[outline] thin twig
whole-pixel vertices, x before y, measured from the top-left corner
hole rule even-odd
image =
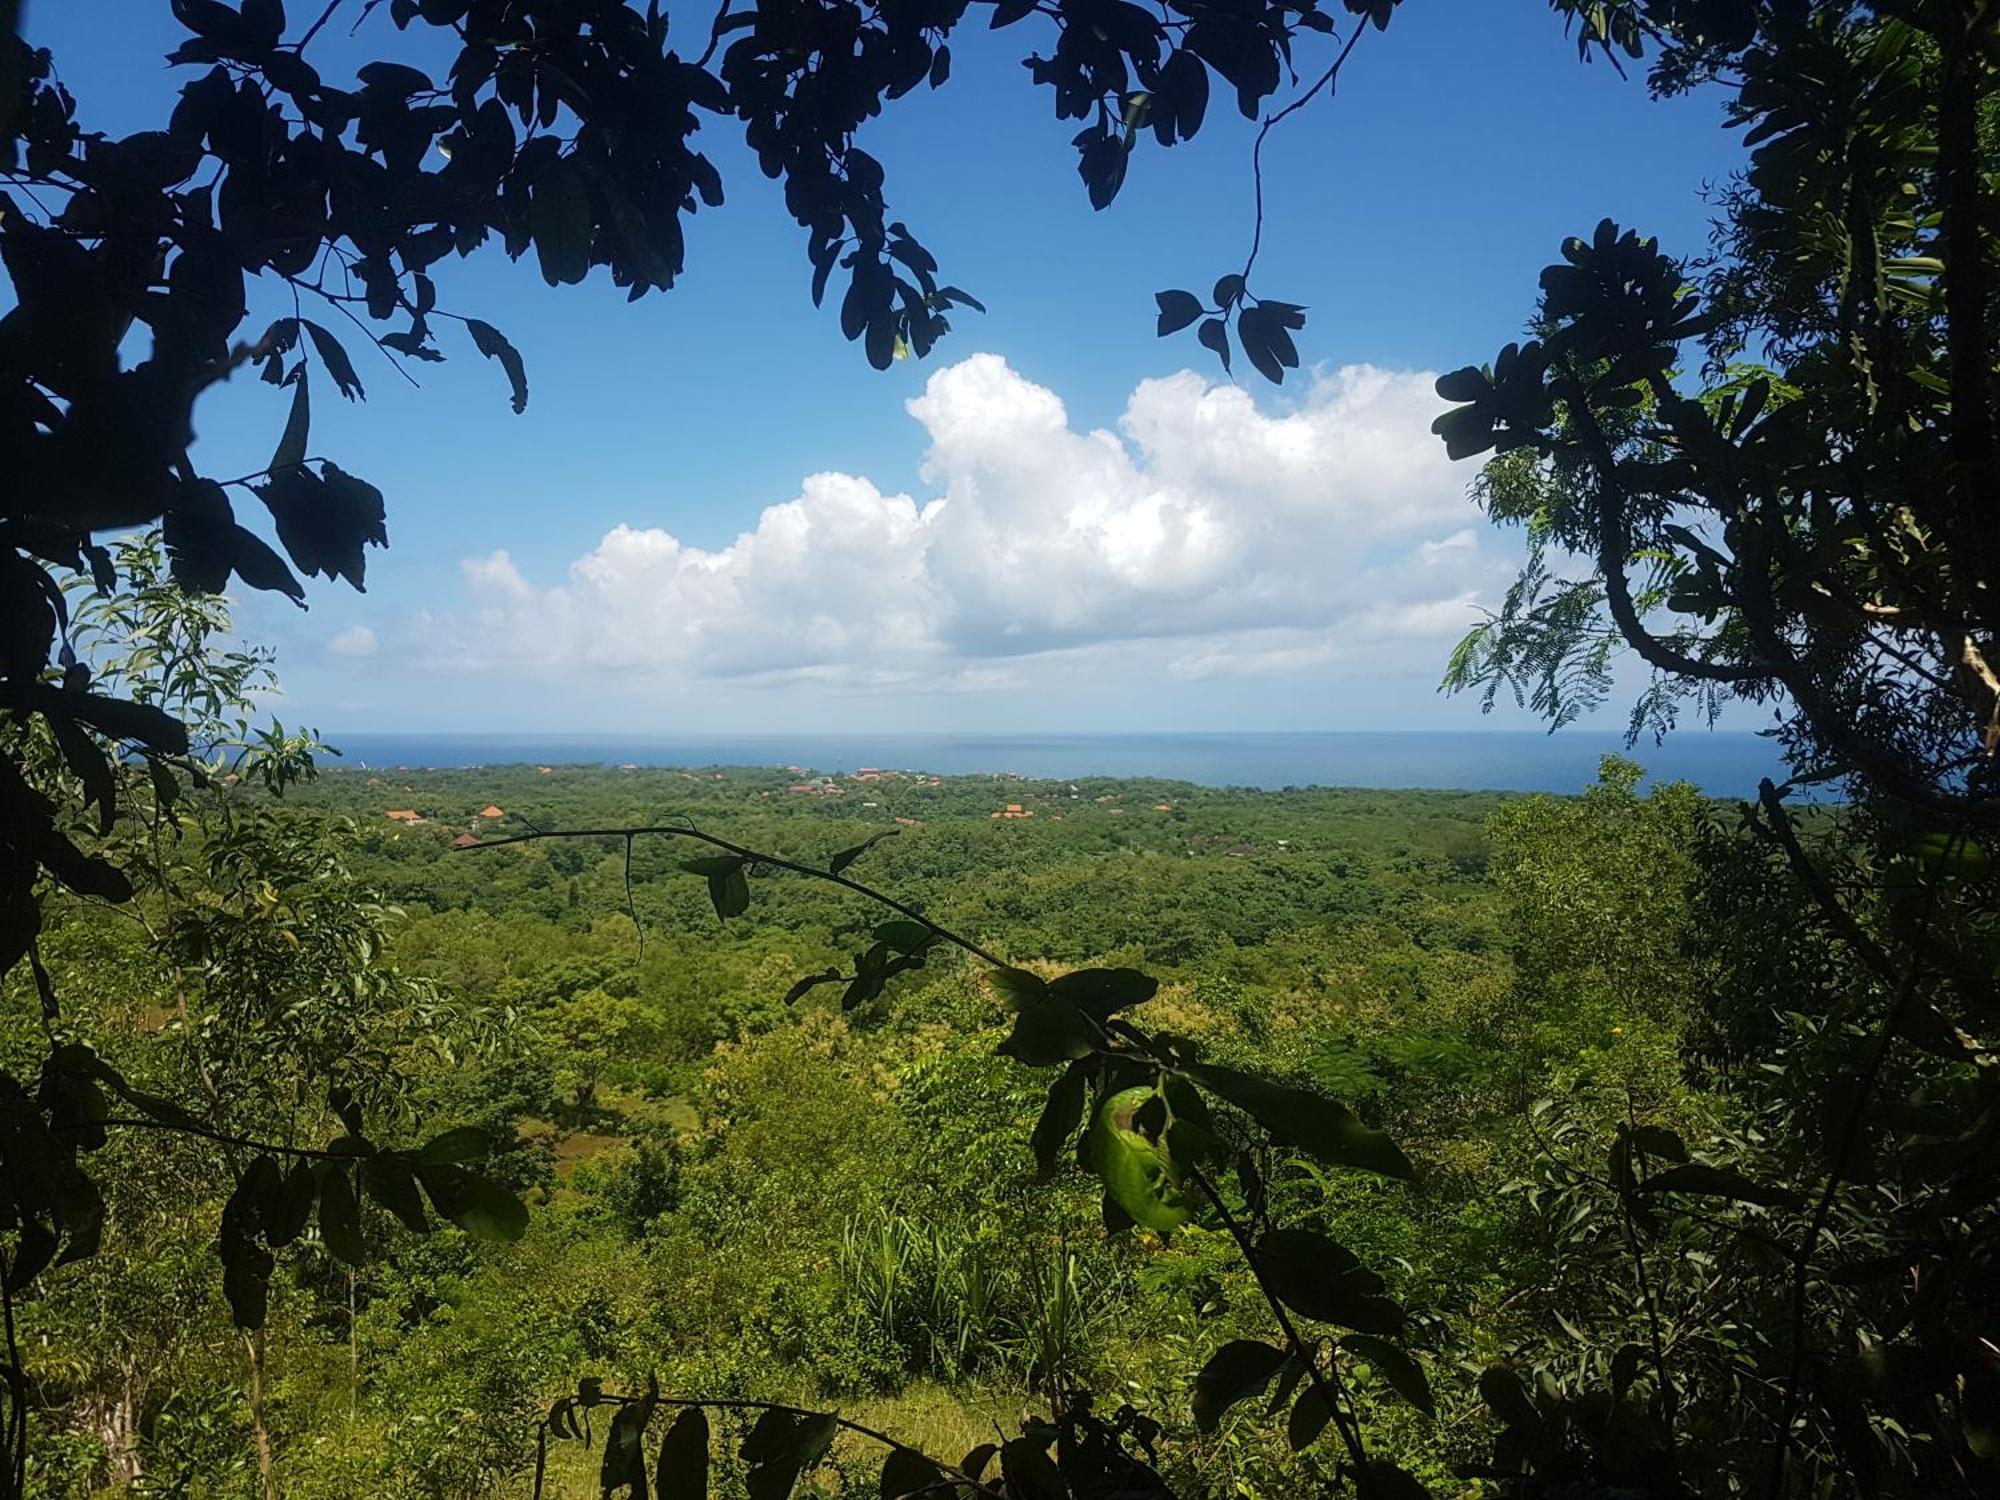
[[[690,838],[751,862],[789,871],[841,886],[878,903],[918,923],[938,937],[998,968],[1009,968],[1011,964],[976,943],[948,929],[916,909],[880,891],[840,874],[753,850],[687,825],[653,825],[638,827],[538,831],[477,842],[452,851],[464,853],[545,839],[564,838],[619,838],[628,840],[645,835]]]
[[[344,0],[328,0],[327,4],[319,16],[308,28],[296,45],[295,51],[301,54],[327,22],[340,7]]]
[[[1297,1330],[1279,1297],[1268,1283],[1248,1233],[1227,1206],[1216,1187],[1198,1167],[1190,1166],[1187,1173],[1212,1205],[1243,1256],[1280,1329],[1293,1358],[1299,1361],[1312,1385],[1318,1391],[1354,1463],[1358,1493],[1366,1500],[1374,1492],[1364,1442],[1348,1396],[1331,1356],[1324,1370]]]
[[[1307,105],[1321,92],[1334,84],[1342,66],[1368,27],[1358,19],[1354,31],[1332,63],[1306,92],[1263,122],[1253,144],[1253,178],[1255,213],[1252,244],[1241,275],[1246,285],[1259,253],[1264,220],[1264,202],[1261,154],[1266,137],[1279,122]]]
[[[831,1416],[838,1427],[895,1449],[919,1456],[956,1484],[961,1484],[994,1500],[1005,1500],[1005,1491],[886,1433],[831,1412],[819,1412],[787,1402],[741,1398],[678,1398],[654,1395],[647,1398],[600,1392],[593,1401],[578,1403],[587,1406],[629,1406],[651,1399],[654,1406],[745,1411],[785,1411],[810,1416]],[[545,1417],[538,1427],[536,1479],[533,1495],[540,1500],[545,1469],[548,1422]]]
[[[114,1117],[91,1122],[94,1126],[150,1129],[193,1136],[219,1144],[295,1157],[351,1163],[366,1159],[360,1156],[321,1149],[276,1144],[183,1122],[173,1122],[137,1117]],[[78,1130],[86,1126],[51,1126],[53,1131]]]

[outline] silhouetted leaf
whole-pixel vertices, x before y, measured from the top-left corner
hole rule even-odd
[[[1377,1500],[1432,1500],[1430,1491],[1404,1469],[1390,1461],[1370,1458],[1366,1463],[1365,1468],[1368,1484],[1366,1493]]]
[[[1230,1407],[1261,1392],[1287,1358],[1286,1351],[1257,1341],[1236,1340],[1223,1345],[1204,1366],[1194,1381],[1192,1411],[1199,1430],[1213,1433]]]
[[[363,397],[365,393],[350,359],[341,343],[331,332],[312,320],[300,319],[301,324],[309,334],[323,365],[336,384],[341,394],[351,400]],[[304,374],[300,378],[300,390],[304,390]],[[299,397],[295,397],[295,412]]]
[[[745,869],[748,861],[739,856],[718,855],[691,858],[681,862],[681,869],[706,877],[712,903],[719,918],[726,919],[743,914],[749,906],[749,891]]]
[[[1404,1315],[1396,1303],[1380,1294],[1384,1285],[1379,1276],[1363,1267],[1352,1253],[1322,1234],[1302,1229],[1271,1230],[1257,1244],[1258,1271],[1280,1301],[1302,1316],[1377,1334],[1394,1334],[1400,1330]]]
[[[1180,290],[1171,290],[1155,293],[1158,310],[1157,335],[1163,337],[1186,328],[1202,315],[1204,309],[1198,298],[1188,292]]]
[[[426,1164],[416,1167],[417,1175],[438,1214],[477,1238],[506,1242],[519,1239],[529,1221],[526,1206],[510,1191],[463,1168],[444,1164]]]
[[[1426,1376],[1420,1364],[1406,1350],[1384,1339],[1364,1334],[1351,1334],[1341,1340],[1341,1349],[1366,1361],[1381,1378],[1414,1406],[1428,1415],[1435,1415],[1434,1402]]]
[[[1081,1121],[1089,1083],[1088,1060],[1079,1060],[1071,1064],[1049,1088],[1044,1106],[1033,1130],[1030,1141],[1040,1180],[1047,1181],[1055,1175],[1060,1154]]]
[[[1226,325],[1220,318],[1208,318],[1201,323],[1197,331],[1197,341],[1217,354],[1226,371],[1231,368],[1231,350]]]
[[[742,865],[738,865],[725,874],[711,876],[708,883],[711,900],[718,917],[724,919],[741,915],[749,908],[750,896],[747,878]]]
[[[599,1474],[601,1494],[608,1498],[614,1489],[625,1489],[628,1500],[648,1500],[648,1483],[643,1447],[644,1432],[658,1403],[657,1380],[649,1375],[647,1392],[641,1399],[624,1404],[614,1415],[606,1438]]]
[[[477,350],[485,357],[499,361],[510,383],[513,410],[517,415],[525,411],[529,390],[523,361],[515,347],[492,325],[477,319],[467,318],[465,324]]]
[[[907,955],[920,953],[937,941],[936,934],[922,923],[905,919],[899,919],[879,924],[871,935],[879,942],[886,944],[895,952]]]
[[[380,1157],[364,1162],[360,1170],[362,1184],[368,1194],[391,1213],[407,1228],[416,1233],[427,1233],[430,1228],[416,1180],[410,1168],[390,1158]]]
[[[482,1159],[497,1150],[499,1143],[492,1132],[478,1126],[460,1126],[448,1129],[432,1137],[410,1155],[413,1161],[424,1164],[454,1163]]]
[[[828,866],[830,873],[840,874],[866,852],[880,842],[898,835],[900,830],[892,829],[877,833],[858,845],[839,851],[830,858]]]
[[[530,231],[543,277],[549,285],[581,283],[588,274],[593,227],[591,201],[581,173],[569,158],[560,158],[531,183]]]
[[[332,1256],[350,1266],[359,1267],[366,1263],[366,1253],[353,1186],[344,1167],[329,1167],[321,1171],[318,1221],[323,1240]]]
[[[1732,1169],[1691,1162],[1668,1169],[1647,1179],[1643,1189],[1648,1193],[1681,1192],[1702,1196],[1718,1197],[1773,1207],[1799,1207],[1802,1201],[1799,1194],[1787,1188],[1760,1184]]]
[[[305,369],[302,365],[296,377],[294,395],[286,424],[270,464],[273,469],[302,464],[307,457],[310,423],[309,383]]]
[[[1688,1153],[1685,1144],[1677,1133],[1663,1127],[1647,1125],[1629,1127],[1628,1133],[1632,1143],[1649,1155],[1677,1162],[1686,1162]]]
[[[819,1462],[829,1450],[838,1431],[838,1418],[832,1413],[816,1413],[788,1408],[771,1408],[761,1415],[742,1446],[742,1457],[750,1467],[744,1478],[751,1500],[786,1500],[801,1474]]]
[[[1249,1114],[1278,1140],[1296,1146],[1329,1165],[1348,1166],[1406,1180],[1415,1176],[1409,1161],[1386,1133],[1363,1125],[1345,1106],[1316,1094],[1220,1066],[1194,1065],[1183,1070],[1193,1081]]]
[[[1034,1067],[1054,1066],[1087,1055],[1094,1047],[1094,1035],[1083,1013],[1067,1000],[1051,993],[1023,1008],[1016,1017],[1010,1035],[995,1049],[998,1053]]]
[[[1158,980],[1138,970],[1129,968],[1096,968],[1072,971],[1047,982],[1048,994],[1067,1000],[1088,1015],[1103,1021],[1117,1011],[1150,1000],[1158,990]]]
[[[1015,1009],[1020,1010],[1044,998],[1047,992],[1046,983],[1029,971],[1016,968],[987,970],[986,980],[998,995]]]
[[[276,1249],[296,1242],[310,1220],[318,1191],[318,1170],[311,1161],[302,1160],[295,1163],[284,1176],[280,1185],[264,1204],[263,1225],[266,1241]]]
[[[889,1450],[882,1467],[879,1485],[880,1500],[899,1500],[921,1492],[942,1491],[943,1475],[937,1465],[920,1453],[907,1448],[897,1447]]]
[[[682,1410],[668,1429],[661,1443],[656,1466],[655,1485],[657,1500],[707,1500],[710,1462],[710,1425],[702,1407],[689,1407]]]
[[[84,786],[86,802],[99,807],[99,835],[109,835],[113,824],[115,803],[115,780],[110,764],[100,747],[73,719],[61,714],[49,714],[44,716],[63,758]]]
[[[1292,1451],[1299,1452],[1310,1446],[1320,1435],[1331,1419],[1332,1412],[1318,1384],[1309,1384],[1302,1390],[1293,1406],[1287,1421],[1287,1440]]]
[[[1068,1500],[1069,1488],[1047,1450],[1046,1441],[1024,1435],[1000,1444],[999,1458],[1008,1493],[1013,1500]]]
[[[1477,1384],[1482,1400],[1506,1426],[1532,1432],[1542,1425],[1540,1415],[1519,1375],[1505,1366],[1493,1366],[1481,1373]]]
[[[711,878],[742,867],[745,859],[736,855],[693,856],[680,862],[680,868],[689,873]]]

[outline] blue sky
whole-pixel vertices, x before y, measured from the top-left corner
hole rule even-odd
[[[368,595],[316,585],[309,613],[253,597],[238,612],[248,632],[278,643],[287,718],[331,730],[711,731],[860,728],[1043,730],[1446,728],[1525,723],[1433,692],[1446,651],[1473,610],[1503,588],[1516,550],[1463,497],[1473,466],[1446,466],[1426,435],[1434,372],[1483,359],[1518,332],[1558,241],[1609,214],[1690,253],[1706,245],[1704,192],[1739,161],[1714,94],[1660,104],[1600,62],[1585,65],[1541,0],[1415,0],[1357,47],[1339,88],[1275,130],[1264,154],[1270,207],[1255,286],[1311,307],[1302,371],[1277,392],[1253,376],[1235,387],[1188,337],[1154,339],[1151,292],[1208,282],[1241,264],[1250,231],[1249,125],[1218,95],[1197,143],[1138,152],[1121,197],[1103,214],[1088,209],[1064,126],[1020,66],[1037,21],[994,34],[974,14],[955,41],[951,83],[901,100],[861,140],[887,166],[892,207],[989,311],[965,316],[930,358],[877,374],[810,303],[802,238],[723,120],[705,132],[729,202],[694,219],[681,288],[632,306],[604,280],[556,291],[494,249],[439,267],[440,305],[501,325],[526,357],[533,397],[517,418],[498,369],[461,345],[410,383],[352,338],[368,401],[348,409],[317,387],[313,444],[387,493],[392,547],[370,557]],[[28,0],[28,35],[52,49],[86,126],[117,134],[157,126],[188,72],[161,66],[179,31],[154,0]],[[207,474],[243,474],[268,462],[285,398],[246,378],[203,399],[197,462]],[[351,40],[339,21],[313,47],[323,74],[411,50],[382,6]],[[713,8],[673,6],[673,22],[698,37]]]

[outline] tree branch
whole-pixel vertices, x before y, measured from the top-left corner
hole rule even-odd
[[[1341,68],[1367,28],[1364,18],[1356,17],[1354,31],[1332,63],[1305,93],[1263,121],[1253,144],[1253,177],[1255,212],[1252,243],[1241,274],[1246,285],[1260,251],[1264,219],[1263,173],[1261,163],[1261,154],[1266,137],[1278,123],[1307,105],[1322,91],[1335,85]]]
[[[1247,1231],[1231,1212],[1213,1183],[1198,1167],[1189,1166],[1188,1174],[1216,1211],[1243,1256],[1280,1329],[1293,1358],[1299,1361],[1324,1402],[1354,1464],[1358,1494],[1365,1500],[1374,1493],[1373,1480],[1369,1477],[1367,1452],[1349,1398],[1330,1355],[1325,1371],[1294,1325],[1285,1307],[1268,1283]]]
[[[788,870],[811,878],[833,883],[870,899],[925,927],[929,932],[997,968],[1013,967],[1005,960],[933,920],[924,913],[880,891],[838,873],[798,863],[743,846],[685,825],[655,825],[638,827],[538,831],[481,841],[452,851],[457,854],[545,839],[566,838],[616,838],[628,841],[644,835],[689,838],[757,864]]]

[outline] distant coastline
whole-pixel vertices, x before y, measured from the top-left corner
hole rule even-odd
[[[1689,730],[1627,749],[1618,733],[1567,730],[1554,734],[1501,730],[1031,735],[877,734],[788,734],[649,736],[516,734],[329,733],[326,739],[344,753],[335,766],[421,770],[524,764],[666,767],[795,766],[818,772],[850,772],[872,766],[947,775],[1010,773],[1032,778],[1095,777],[1148,778],[1272,790],[1305,786],[1575,792],[1592,783],[1603,755],[1623,754],[1643,765],[1652,779],[1688,780],[1713,797],[1752,797],[1761,776],[1782,776],[1782,762],[1773,743],[1752,733]]]

